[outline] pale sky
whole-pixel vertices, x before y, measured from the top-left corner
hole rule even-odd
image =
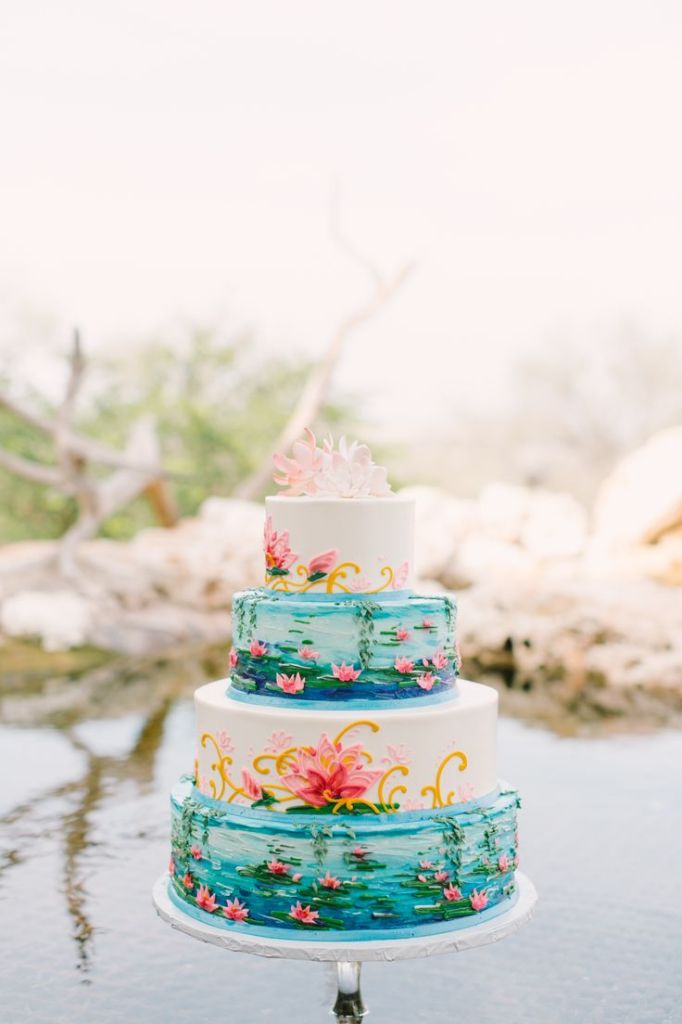
[[[268,2],[145,0],[0,1],[0,342],[10,347],[27,310],[49,314],[60,325],[81,324],[90,345],[103,348],[129,344],[180,318],[251,325],[266,349],[315,352],[366,292],[364,276],[330,241],[329,198],[335,181],[341,186],[347,232],[387,271],[412,258],[418,268],[396,302],[347,348],[337,380],[363,394],[379,423],[425,427],[453,422],[460,402],[499,402],[514,357],[553,338],[600,338],[633,318],[650,331],[682,334],[681,240],[682,236],[682,5],[678,2],[462,2],[275,0]]]

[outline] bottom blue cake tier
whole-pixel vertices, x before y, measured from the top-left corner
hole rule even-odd
[[[336,815],[316,813],[282,813],[224,804],[201,795],[189,781],[182,781],[172,793],[172,855],[170,865],[170,897],[184,912],[204,923],[257,936],[332,941],[388,940],[435,934],[479,923],[509,910],[516,897],[515,868],[518,864],[516,819],[519,797],[512,789],[500,789],[485,798],[435,810],[390,814]]]

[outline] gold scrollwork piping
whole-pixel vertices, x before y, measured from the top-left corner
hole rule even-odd
[[[438,768],[434,785],[426,785],[421,791],[422,796],[432,795],[432,807],[433,809],[452,805],[455,801],[455,791],[449,791],[444,800],[441,790],[441,783],[444,770],[449,763],[456,759],[460,762],[458,768],[460,772],[466,769],[468,762],[467,755],[460,751],[453,751],[442,760]]]

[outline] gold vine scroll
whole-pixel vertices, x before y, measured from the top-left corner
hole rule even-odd
[[[432,808],[434,809],[452,805],[456,802],[455,791],[451,789],[444,798],[441,789],[444,771],[448,764],[455,760],[459,760],[458,770],[461,772],[465,770],[468,764],[468,760],[465,753],[458,751],[453,751],[446,756],[441,762],[438,768],[434,785],[427,785],[421,791],[422,796],[432,796]]]
[[[293,592],[302,593],[315,589],[319,589],[327,593],[337,592],[354,593],[349,580],[349,573],[352,572],[355,577],[362,576],[362,568],[355,563],[348,561],[338,565],[324,578],[317,580],[309,580],[307,566],[299,565],[296,570],[296,575],[302,578],[298,581],[285,576],[272,576],[266,573],[265,582],[272,590],[288,593]],[[392,585],[394,578],[394,570],[389,566],[384,566],[380,573],[382,580],[381,584],[368,590],[363,589],[363,593],[378,593],[387,589]]]

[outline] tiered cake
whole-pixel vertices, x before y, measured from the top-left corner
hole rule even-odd
[[[508,910],[515,899],[517,793],[498,782],[495,762],[497,699],[494,689],[458,679],[455,600],[447,596],[419,597],[411,590],[414,510],[412,501],[393,494],[365,446],[327,443],[320,450],[309,431],[290,457],[276,456],[276,481],[287,488],[282,495],[266,499],[264,587],[235,595],[229,679],[204,685],[196,692],[197,742],[194,776],[179,783],[172,796],[171,898],[185,913],[215,926],[265,937],[350,940],[389,939],[434,934],[468,926]]]

